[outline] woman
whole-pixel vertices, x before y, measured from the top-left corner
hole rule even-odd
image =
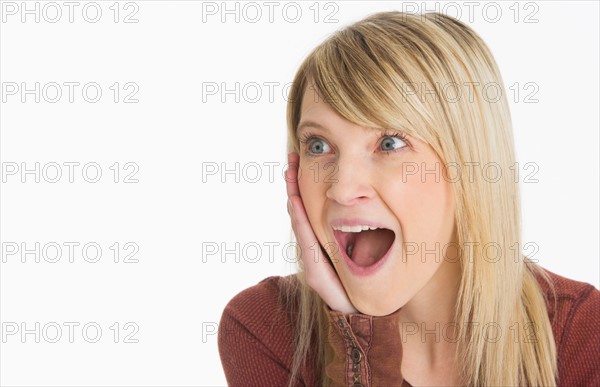
[[[296,74],[288,103],[288,146],[290,167],[286,173],[289,212],[299,248],[300,272],[292,277],[270,277],[234,297],[224,311],[219,330],[219,348],[226,376],[231,385],[414,385],[600,385],[600,292],[592,286],[556,275],[521,257],[520,213],[517,183],[510,172],[515,159],[509,110],[497,65],[482,39],[460,21],[435,13],[420,15],[388,12],[375,14],[332,35],[309,55]]]

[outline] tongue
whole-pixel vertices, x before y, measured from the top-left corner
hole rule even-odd
[[[377,229],[375,230],[366,230],[356,234],[350,258],[359,266],[365,267],[373,264],[383,257],[390,247],[394,239],[394,234],[391,230],[385,229]]]

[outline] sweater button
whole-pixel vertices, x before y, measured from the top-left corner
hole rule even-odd
[[[358,363],[361,361],[362,355],[361,351],[357,348],[354,348],[351,353],[352,358],[353,362]]]

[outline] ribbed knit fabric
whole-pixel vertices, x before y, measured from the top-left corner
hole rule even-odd
[[[287,386],[290,376],[294,350],[291,316],[280,300],[281,277],[274,276],[267,278],[236,295],[226,306],[219,325],[218,341],[221,360],[229,386]],[[539,281],[548,298],[547,305],[558,353],[559,386],[600,386],[600,292],[592,285],[566,278],[546,270],[554,282],[557,295],[557,305],[554,309],[554,300],[544,281]],[[334,331],[338,340],[329,340],[335,356],[331,363],[326,365],[324,370],[334,381],[334,385],[347,385],[378,386],[384,385],[411,386],[401,376],[400,367],[390,368],[390,360],[400,364],[402,349],[397,339],[399,334],[395,313],[389,316],[377,317],[356,314],[344,317],[341,313],[327,309],[330,322],[330,335]],[[309,359],[294,382],[294,386],[318,386],[322,377],[316,373],[313,359]]]

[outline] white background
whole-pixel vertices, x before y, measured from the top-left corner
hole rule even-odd
[[[102,14],[98,23],[89,22],[81,15],[86,2],[77,3],[70,23],[67,6],[57,3],[63,17],[53,24],[57,8],[38,1],[40,23],[31,14],[21,21],[22,3],[2,1],[0,76],[4,92],[0,113],[2,177],[0,238],[3,244],[0,299],[3,340],[0,344],[0,384],[17,386],[50,385],[189,386],[226,384],[217,351],[216,327],[225,304],[238,292],[269,276],[293,273],[295,265],[285,260],[283,245],[291,240],[283,174],[286,160],[285,91],[302,59],[330,33],[377,10],[425,10],[421,2],[322,2],[274,3],[271,21],[266,3],[237,3],[239,12],[222,15],[223,4],[186,1],[136,1],[129,4],[97,1]],[[484,8],[485,3],[477,3],[472,14],[461,3],[437,8],[470,24],[488,43],[501,69],[506,88],[519,83],[520,95],[509,92],[519,161],[538,164],[537,183],[522,184],[524,240],[540,246],[534,258],[552,272],[599,286],[598,242],[599,14],[598,2],[554,1],[521,3],[498,2]],[[34,175],[8,174],[10,166],[34,168],[36,161],[46,173],[37,184]],[[94,82],[100,86],[103,95],[97,103],[85,102],[81,86]],[[81,247],[90,241],[103,248],[97,263],[86,262]],[[97,183],[87,183],[82,173],[83,164],[99,165],[103,175]],[[23,244],[31,250],[37,241],[47,254],[9,254],[6,249]],[[36,103],[34,94],[9,93],[11,83],[31,89],[40,82],[40,103]],[[239,82],[239,94],[202,94],[212,83],[231,89]],[[139,246],[134,263],[122,263],[127,241]],[[137,84],[136,104],[122,101],[134,88],[123,88],[128,81]],[[41,89],[54,81],[63,87],[61,100],[51,103],[57,89]],[[54,244],[62,245],[62,256],[55,264],[45,260],[55,255]],[[65,162],[80,162],[70,183]],[[535,103],[523,102],[534,89],[523,87],[528,82],[536,84]],[[21,337],[21,327],[35,331],[35,322],[41,324],[37,344],[34,332]],[[70,104],[65,82],[79,82]],[[62,178],[54,184],[47,181],[56,175],[55,162],[62,166]],[[239,163],[239,183],[234,172],[221,176],[222,167],[233,169]],[[119,262],[115,264],[112,244],[120,242]],[[76,242],[72,263],[65,242]],[[88,20],[95,18],[95,4],[86,6]],[[109,86],[119,82],[118,102]],[[123,183],[125,176],[132,173],[138,183]],[[66,323],[75,323],[72,343]],[[119,162],[118,182],[114,183],[114,163]],[[96,337],[95,326],[103,331],[96,343],[87,342]],[[57,326],[62,327],[62,336],[53,344]],[[209,255],[205,249],[218,246],[219,252]],[[94,170],[88,168],[85,178],[94,178]],[[123,23],[130,14],[138,23]],[[252,184],[258,165],[261,177]],[[220,169],[213,175],[205,173],[215,166]],[[14,335],[7,334],[15,325],[20,330]],[[89,249],[87,259],[94,259],[94,249]],[[294,24],[297,7],[303,12]],[[273,166],[273,179],[265,163]],[[327,14],[336,22],[325,23]],[[268,85],[274,85],[271,101]],[[84,324],[93,327],[82,333]],[[36,2],[26,2],[32,10]]]

